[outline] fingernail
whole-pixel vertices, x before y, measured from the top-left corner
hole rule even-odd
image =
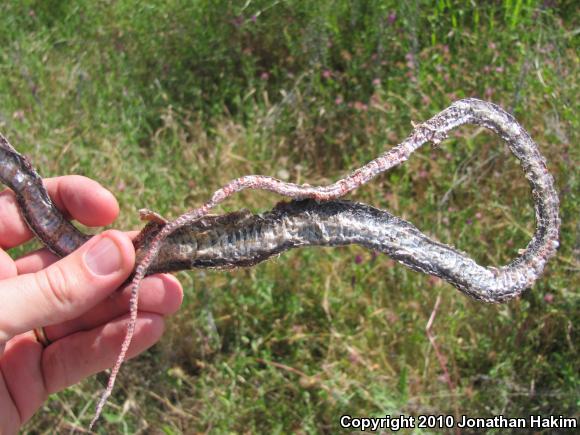
[[[97,275],[106,276],[122,268],[122,256],[118,246],[109,237],[104,237],[96,244],[90,248],[85,255],[85,263],[91,271]]]

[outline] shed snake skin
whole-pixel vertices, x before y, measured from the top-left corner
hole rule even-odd
[[[207,203],[169,222],[151,212],[144,212],[143,216],[150,221],[135,240],[137,260],[131,283],[130,321],[118,360],[112,370],[107,388],[99,400],[90,428],[95,424],[112,389],[133,335],[137,316],[138,290],[141,281],[147,274],[205,267],[227,268],[252,266],[272,256],[293,248],[304,246],[337,246],[356,244],[385,253],[411,269],[440,277],[470,297],[486,302],[499,303],[518,296],[541,276],[547,262],[557,251],[560,220],[558,216],[559,201],[552,177],[536,144],[512,116],[496,105],[475,99],[465,99],[456,102],[429,120],[417,126],[405,141],[331,185],[317,187],[287,183],[271,177],[256,175],[245,176],[232,181],[215,192]],[[429,238],[408,222],[368,205],[338,199],[382,173],[406,161],[412,153],[426,143],[440,144],[451,131],[464,124],[473,124],[486,127],[501,137],[518,160],[531,187],[536,217],[536,230],[526,248],[510,264],[496,268],[480,266],[466,254]],[[54,205],[43,186],[41,179],[27,159],[21,155],[0,134],[0,180],[14,191],[22,214],[33,233],[55,254],[66,257],[90,238],[70,223]],[[236,212],[218,216],[208,216],[210,210],[233,194],[245,189],[258,189],[271,191],[292,199],[291,203],[282,203],[269,212],[257,215],[246,212]]]

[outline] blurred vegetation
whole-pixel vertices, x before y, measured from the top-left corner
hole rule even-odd
[[[467,299],[450,286],[357,247],[329,250],[296,250],[252,269],[232,271],[196,271],[180,274],[187,292],[184,307],[170,322],[161,344],[126,365],[98,430],[103,433],[269,432],[328,433],[337,431],[340,415],[450,414],[474,416],[579,415],[580,404],[579,189],[578,45],[579,23],[576,2],[513,0],[480,2],[441,0],[386,1],[323,0],[308,3],[295,0],[102,1],[10,0],[0,5],[0,129],[18,149],[29,155],[43,176],[77,173],[94,178],[114,192],[123,208],[117,228],[139,227],[136,210],[145,206],[171,217],[199,204],[228,179],[251,173],[269,174],[296,182],[329,183],[404,139],[414,123],[424,121],[457,99],[472,96],[492,101],[513,112],[542,148],[561,195],[562,236],[560,253],[548,266],[545,276],[523,297],[504,305],[488,306]],[[485,264],[505,264],[528,242],[535,224],[529,188],[516,162],[497,138],[478,129],[465,128],[438,149],[420,151],[408,162],[349,196],[399,214],[445,243],[451,243]],[[106,373],[54,396],[25,428],[32,433],[53,433],[87,426]],[[246,192],[227,202],[220,211],[247,208],[257,212],[269,209],[280,199],[268,193]],[[444,362],[440,365],[424,329],[439,295],[442,300],[431,329]]]

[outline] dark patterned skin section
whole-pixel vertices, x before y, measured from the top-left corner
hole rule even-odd
[[[53,203],[43,185],[42,180],[26,158],[18,153],[0,133],[0,180],[14,191],[22,215],[32,232],[41,240],[44,245],[57,255],[61,257],[68,255],[88,240],[91,236],[84,234],[68,221]]]

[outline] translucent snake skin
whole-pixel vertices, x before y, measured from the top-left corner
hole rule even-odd
[[[515,297],[531,286],[541,275],[547,262],[557,251],[560,220],[558,216],[559,201],[552,178],[536,144],[512,116],[494,104],[474,99],[464,99],[456,102],[426,122],[417,126],[406,140],[337,182],[327,186],[315,187],[284,182],[271,177],[254,175],[238,178],[216,191],[208,202],[172,221],[166,221],[150,212],[143,214],[151,221],[135,240],[137,263],[131,284],[130,321],[118,360],[112,370],[108,385],[97,406],[97,411],[90,427],[96,422],[111,391],[133,335],[137,313],[139,284],[146,274],[203,267],[226,268],[251,266],[289,249],[302,246],[336,246],[356,244],[385,253],[412,269],[442,278],[469,296],[485,302],[498,303]],[[386,212],[364,204],[336,200],[382,173],[406,161],[411,154],[428,141],[438,145],[454,129],[465,124],[474,124],[488,128],[500,136],[518,160],[531,186],[536,216],[536,230],[530,242],[517,258],[507,265],[498,268],[480,266],[466,254],[429,238],[411,224]],[[34,233],[47,247],[61,257],[76,249],[90,237],[81,233],[63,217],[51,201],[35,169],[0,135],[0,179],[15,192],[23,216]],[[293,199],[291,203],[281,203],[272,211],[259,215],[239,211],[221,216],[207,216],[210,210],[231,195],[245,189],[268,190]]]

